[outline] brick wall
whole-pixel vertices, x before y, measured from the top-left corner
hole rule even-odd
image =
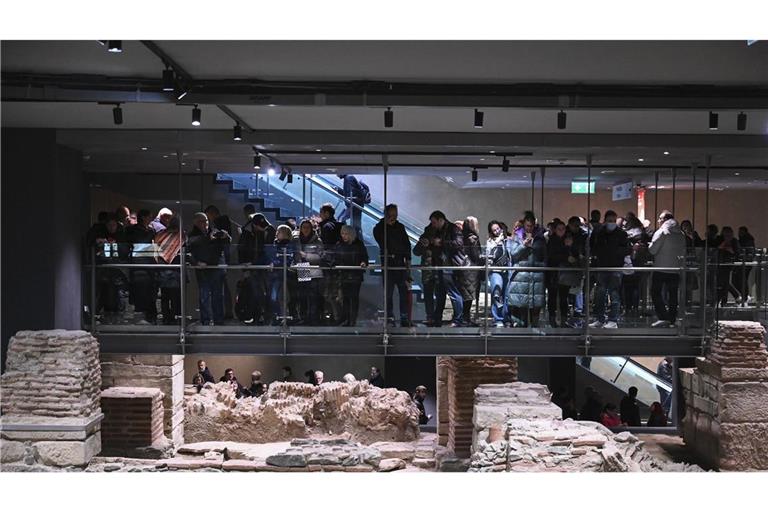
[[[438,376],[442,365],[445,378],[444,390],[447,397],[447,410],[439,407],[438,426],[443,425],[440,433],[447,438],[445,445],[459,457],[469,457],[472,442],[474,394],[475,388],[482,384],[499,384],[517,381],[517,358],[513,357],[440,357],[438,361]],[[438,404],[442,400],[438,395]]]
[[[710,352],[706,358],[698,358],[695,369],[683,369],[679,374],[685,400],[686,412],[683,422],[683,435],[686,445],[691,446],[710,467],[726,470],[768,470],[768,399],[768,356],[764,340],[765,330],[758,322],[732,321],[719,322],[717,338],[713,341]]]
[[[159,389],[163,395],[163,429],[165,434],[177,447],[184,443],[184,410],[183,406],[184,392],[184,356],[168,354],[101,354],[102,389],[113,387],[143,387]]]
[[[164,436],[163,427],[164,410],[163,405],[163,393],[157,388],[112,387],[102,391],[102,410],[105,416],[102,425],[102,450],[105,455],[120,455],[133,448],[150,446],[163,440]]]

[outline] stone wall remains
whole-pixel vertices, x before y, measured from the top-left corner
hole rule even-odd
[[[102,455],[109,456],[150,457],[164,455],[164,450],[171,442],[164,436],[163,427],[164,419],[163,394],[158,388],[142,388],[114,387],[103,390],[101,399],[102,409],[105,416],[102,425]]]
[[[696,369],[681,369],[680,378],[686,406],[686,413],[682,423],[685,443],[693,448],[701,458],[714,468],[725,470],[768,470],[768,367],[768,354],[764,343],[765,329],[758,322],[738,321],[720,321],[718,327],[718,333],[706,358],[697,358]]]
[[[614,433],[599,423],[584,421],[562,420],[560,408],[551,403],[549,391],[545,385],[518,382],[504,385],[481,385],[476,389],[475,420],[475,439],[469,472],[560,472],[701,471],[697,466],[672,463],[658,459],[642,448],[643,443],[629,432]]]
[[[321,435],[346,433],[353,440],[368,444],[379,441],[410,441],[419,437],[418,410],[407,393],[391,388],[378,388],[363,380],[352,383],[330,382],[318,386],[294,382],[279,382],[271,384],[267,392],[259,398],[246,398],[236,399],[234,393],[226,383],[206,384],[199,393],[188,395],[185,400],[185,436],[187,443],[216,440],[256,443],[274,442]]]
[[[163,405],[164,411],[163,428],[165,436],[171,440],[176,447],[184,444],[184,356],[169,354],[113,354],[101,354],[102,388],[117,387],[137,387],[158,388],[163,394]]]
[[[443,425],[440,431],[443,437],[447,437],[446,446],[458,457],[469,457],[473,435],[473,423],[474,389],[482,384],[507,383],[517,381],[517,357],[439,357],[438,362],[439,373],[442,366],[445,377],[444,391],[447,401],[438,395],[438,402],[444,406],[438,408],[438,425]]]
[[[0,388],[2,392],[2,406],[0,451],[3,471],[33,470],[48,467],[85,466],[101,449],[100,427],[101,423],[100,394],[101,379],[98,341],[86,331],[49,330],[45,331],[21,331],[11,338],[7,354],[6,371],[0,378]]]

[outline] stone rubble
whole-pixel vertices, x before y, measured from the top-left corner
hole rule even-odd
[[[469,472],[557,472],[702,471],[696,466],[671,463],[656,458],[642,448],[643,443],[628,431],[616,434],[600,424],[587,421],[561,420],[561,410],[549,401],[550,395],[545,385],[516,382],[502,385],[481,385],[476,389],[475,424],[475,439]],[[489,439],[490,430],[502,428],[502,439]]]
[[[366,380],[351,383],[331,382],[317,386],[294,382],[274,383],[262,397],[236,399],[230,387],[224,383],[206,384],[198,394],[185,396],[185,438],[187,442],[216,440],[255,443],[263,443],[346,433],[353,440],[368,444],[379,441],[411,441],[419,437],[418,410],[407,393],[390,388],[384,389],[369,385]]]

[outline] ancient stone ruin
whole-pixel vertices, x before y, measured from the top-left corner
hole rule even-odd
[[[643,449],[643,443],[629,432],[614,433],[598,423],[586,421],[561,420],[561,409],[550,402],[551,396],[544,384],[517,383],[479,386],[475,392],[473,452],[469,472],[560,472],[701,471],[698,467],[659,460]]]
[[[392,388],[384,389],[369,385],[366,380],[351,383],[329,382],[318,386],[294,382],[281,382],[270,385],[267,393],[258,398],[237,398],[227,383],[206,384],[199,393],[185,396],[185,438],[187,442],[209,441],[213,440],[264,443],[326,435],[347,433],[351,440],[368,444],[379,441],[414,441],[419,435],[418,410],[407,393]]]
[[[683,420],[683,434],[686,445],[692,447],[711,467],[727,470],[768,470],[768,361],[768,354],[764,343],[765,330],[760,323],[745,321],[720,321],[718,327],[718,334],[707,357],[697,359],[695,369],[684,369],[679,372],[687,411]]]
[[[164,435],[163,428],[164,417],[163,394],[158,388],[120,387],[113,387],[102,391],[101,402],[104,419],[102,423],[102,456],[125,456],[139,458],[161,458],[171,455],[173,451],[173,443]]]
[[[2,454],[3,470],[28,469],[38,466],[85,466],[101,449],[100,425],[103,416],[100,409],[100,392],[101,378],[98,341],[88,333],[80,331],[49,330],[45,331],[21,331],[11,338],[7,353],[6,370],[1,379],[2,399],[1,435],[0,450]]]

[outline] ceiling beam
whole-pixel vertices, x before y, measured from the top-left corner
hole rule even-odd
[[[338,82],[297,81],[287,82],[248,80],[194,80],[183,70],[188,92],[182,104],[304,106],[354,106],[380,108],[389,107],[420,107],[515,108],[585,110],[768,110],[768,86],[739,86],[596,84],[496,84],[393,83],[362,81]],[[161,78],[157,77],[116,78],[97,75],[64,75],[3,72],[2,101],[72,101],[115,102],[115,95],[123,94],[123,102],[145,101],[143,95],[162,92]],[[176,102],[174,95],[165,93],[166,102]],[[161,59],[170,58],[155,46]]]

